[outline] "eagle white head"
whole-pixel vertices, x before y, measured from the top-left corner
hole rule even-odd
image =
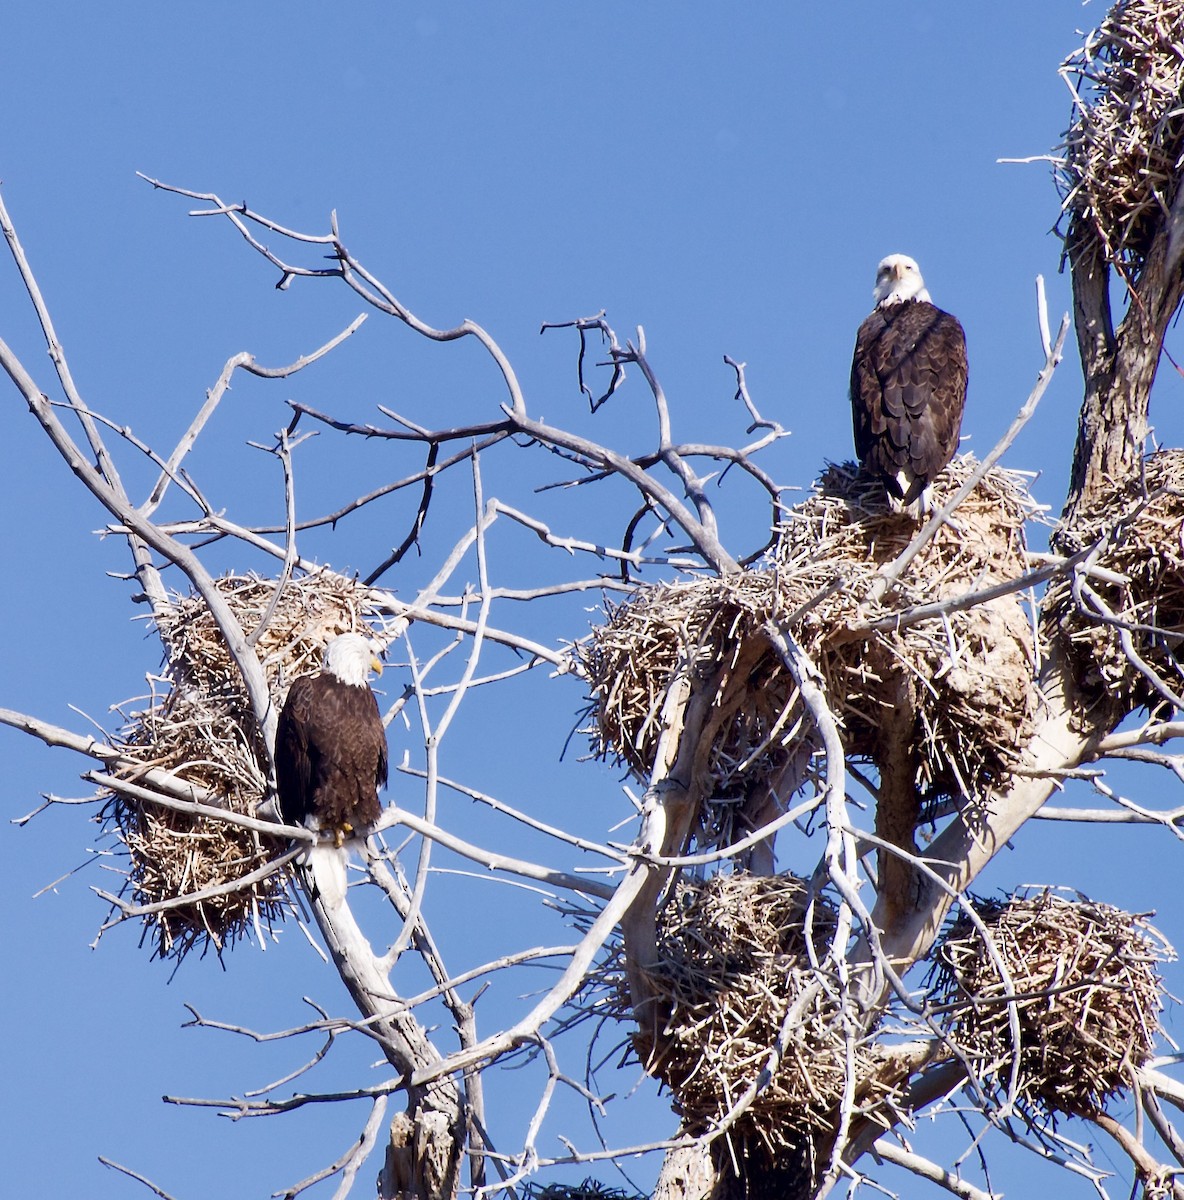
[[[906,255],[896,254],[885,257],[878,265],[874,293],[876,306],[899,303],[911,299],[931,302],[931,298],[926,288],[916,261]]]
[[[382,665],[369,639],[358,633],[346,633],[336,637],[328,643],[325,649],[323,662],[324,670],[348,685],[361,686],[366,684],[371,669],[380,675],[382,671]]]

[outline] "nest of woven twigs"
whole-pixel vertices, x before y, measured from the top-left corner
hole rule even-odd
[[[532,1200],[649,1200],[641,1194],[603,1184],[591,1176],[576,1184],[527,1182],[523,1189],[523,1193]]]
[[[664,1025],[668,1035],[657,1061],[646,1066],[670,1087],[689,1133],[703,1132],[725,1117],[766,1066],[789,1009],[795,1002],[804,1005],[779,1068],[732,1129],[738,1142],[763,1146],[771,1158],[800,1149],[803,1136],[829,1129],[846,1080],[846,1047],[832,980],[820,988],[809,960],[804,929],[808,884],[792,875],[764,876],[727,873],[703,882],[682,878],[659,920],[659,965],[650,975],[660,1002],[669,1013]],[[818,959],[824,958],[835,927],[834,912],[823,900],[816,901],[811,932]],[[856,1047],[857,1073],[866,1075],[871,1061]]]
[[[1107,258],[1129,272],[1141,268],[1154,231],[1160,227],[1173,202],[1184,148],[1184,9],[1178,0],[1118,0],[1097,30],[1088,35],[1082,48],[1069,57],[1060,69],[1073,94],[1073,122],[1067,131],[1057,178],[1063,194],[1063,211],[1076,217],[1073,233],[1096,236]]]
[[[132,713],[114,744],[132,763],[113,769],[119,779],[151,787],[143,778],[146,769],[160,768],[209,792],[215,805],[251,817],[267,793],[267,759],[261,733],[239,673],[212,616],[199,595],[178,596],[169,610],[155,614],[166,657],[161,693],[154,690],[145,707]],[[125,890],[136,905],[160,904],[233,883],[265,867],[287,847],[284,841],[214,819],[184,813],[113,789],[102,816],[123,843],[130,859]],[[364,629],[373,612],[367,590],[352,580],[325,571],[289,580],[256,646],[278,707],[292,678],[319,668],[324,644],[339,632]],[[181,958],[194,947],[222,949],[253,928],[260,937],[287,912],[287,874],[280,871],[246,885],[163,908],[146,917],[144,937],[159,957]],[[259,626],[276,590],[276,580],[231,575],[217,581],[217,587],[249,636]]]
[[[1057,638],[1070,657],[1083,701],[1089,703],[1106,696],[1129,711],[1139,707],[1159,708],[1184,695],[1184,450],[1163,450],[1147,458],[1143,480],[1106,498],[1105,504],[1075,524],[1071,537],[1076,546],[1099,546],[1090,563],[1118,577],[1104,578],[1084,574],[1054,582],[1043,601],[1044,635]]]
[[[978,797],[1008,775],[1029,735],[1034,708],[1032,619],[1021,596],[1010,594],[974,607],[895,628],[891,619],[918,605],[964,595],[1020,576],[1025,568],[1023,525],[1036,509],[1019,475],[994,468],[956,511],[957,530],[944,525],[910,565],[895,589],[879,600],[871,598],[880,567],[897,557],[921,527],[908,517],[889,511],[882,486],[847,464],[829,467],[816,494],[791,510],[768,560],[734,576],[669,583],[643,588],[594,631],[583,655],[594,701],[596,749],[647,777],[652,768],[671,682],[684,665],[700,681],[723,663],[709,766],[715,799],[733,799],[775,782],[803,741],[815,736],[795,685],[763,630],[765,621],[792,618],[794,635],[823,676],[828,702],[841,723],[846,750],[876,762],[882,754],[881,721],[906,689],[916,704],[917,782],[924,794]],[[971,455],[956,460],[935,484],[935,503],[942,505],[977,466]]]
[[[998,900],[975,900],[975,906],[1011,976],[1020,1030],[1018,1100],[1037,1112],[1085,1115],[1102,1111],[1109,1099],[1130,1088],[1130,1071],[1150,1057],[1165,993],[1157,964],[1174,958],[1173,950],[1145,918],[1102,904],[1045,890]],[[1006,996],[1010,990],[970,920],[963,913],[951,925],[936,954],[934,1001],[954,1007],[947,1027],[989,1087],[1007,1089],[1014,1053]]]

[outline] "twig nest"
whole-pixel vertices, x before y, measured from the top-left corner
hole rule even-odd
[[[1141,268],[1152,236],[1173,204],[1184,148],[1184,110],[1179,102],[1184,90],[1184,12],[1178,0],[1118,0],[1098,28],[1087,36],[1082,48],[1067,59],[1060,70],[1073,95],[1073,119],[1066,133],[1058,179],[1063,194],[1063,210],[1077,219],[1071,232],[1096,237],[1107,259],[1130,272]]]
[[[815,736],[795,686],[763,632],[765,621],[792,618],[795,636],[823,675],[829,704],[842,724],[847,752],[877,761],[886,748],[881,739],[882,719],[907,688],[916,706],[917,784],[926,794],[978,797],[1005,777],[1028,739],[1035,705],[1032,620],[1021,597],[1011,593],[970,608],[895,627],[891,620],[923,604],[960,597],[1021,576],[1025,569],[1023,525],[1036,509],[1019,475],[994,468],[957,510],[955,529],[944,525],[913,561],[896,588],[878,600],[874,592],[881,567],[896,558],[920,529],[911,518],[890,511],[881,486],[848,464],[828,468],[816,494],[791,510],[768,561],[735,576],[662,584],[642,589],[594,631],[583,660],[594,698],[596,748],[646,777],[652,769],[669,688],[681,670],[700,680],[723,664],[717,704],[720,716],[709,762],[714,797],[728,800],[774,784],[797,749]],[[948,500],[977,465],[970,455],[953,462],[934,487],[937,506]]]
[[[145,708],[132,713],[115,746],[137,763],[116,769],[118,778],[141,783],[145,769],[160,768],[213,793],[212,803],[251,817],[267,793],[268,757],[239,672],[202,598],[178,595],[169,611],[155,614],[166,657],[163,693],[153,692]],[[284,841],[219,821],[180,812],[112,790],[102,819],[124,845],[130,859],[125,889],[137,905],[158,904],[233,883],[266,865],[287,847]],[[256,647],[271,684],[274,703],[281,705],[292,678],[319,668],[323,645],[338,633],[363,628],[375,612],[366,588],[329,570],[289,580]],[[253,884],[165,908],[146,917],[145,936],[157,956],[181,958],[196,946],[220,950],[253,928],[260,934],[282,919],[287,907],[285,873],[272,874]],[[270,606],[277,584],[275,580],[229,574],[216,584],[248,635],[255,631]]]
[[[986,951],[980,934],[963,913],[952,923],[938,949],[934,974],[934,1000],[952,1008],[948,1026],[957,1045],[966,1053],[987,1085],[1006,1090],[1014,1057],[1006,995],[1015,995],[1020,1031],[1018,1094],[1021,1102],[1050,1113],[1085,1115],[1102,1111],[1109,1099],[1130,1087],[1130,1070],[1150,1058],[1165,993],[1157,964],[1175,958],[1173,950],[1144,917],[1078,897],[1071,898],[1047,890],[996,900],[975,901],[975,907],[1011,977],[1010,987]]]
[[[543,1184],[529,1180],[522,1189],[524,1195],[533,1200],[649,1200],[641,1194],[603,1184],[591,1176],[576,1184],[560,1183]]]
[[[1087,705],[1103,698],[1126,709],[1170,707],[1184,692],[1184,450],[1163,450],[1147,458],[1143,480],[1111,496],[1072,529],[1073,548],[1098,547],[1088,563],[1117,575],[1117,581],[1079,573],[1073,578],[1059,580],[1050,587],[1043,602],[1045,636],[1056,638],[1071,659],[1081,698]]]
[[[846,464],[828,468],[817,495],[795,509],[777,548],[778,572],[815,575],[820,569],[847,579],[847,587],[805,614],[799,637],[824,675],[830,703],[844,724],[847,750],[879,765],[894,748],[886,742],[884,716],[906,696],[916,711],[917,786],[928,797],[953,796],[977,801],[1006,778],[1029,739],[1036,707],[1033,620],[1023,595],[1014,592],[914,623],[891,626],[891,619],[923,605],[955,600],[1022,577],[1026,569],[1024,523],[1039,511],[1019,474],[993,468],[954,513],[954,525],[943,525],[915,558],[893,592],[878,601],[870,597],[882,566],[895,560],[919,531],[915,522],[888,509],[881,486]],[[934,484],[934,508],[944,505],[979,464],[969,454],[953,462]],[[888,626],[856,640],[849,633],[852,628],[872,621]]]
[[[800,717],[794,688],[760,630],[763,623],[787,598],[774,573],[765,569],[726,577],[667,583],[641,588],[626,604],[609,608],[609,621],[593,630],[582,661],[596,704],[596,750],[630,765],[643,779],[651,773],[664,723],[664,709],[670,687],[680,672],[696,677],[724,664],[742,673],[746,704],[734,706],[729,719],[721,725],[710,763],[716,798],[729,798],[774,775],[787,758],[787,748],[800,733]]]
[[[739,1142],[750,1145],[754,1138],[773,1156],[798,1149],[802,1136],[828,1129],[846,1080],[846,1046],[832,979],[819,988],[809,959],[804,929],[809,886],[794,876],[722,874],[703,882],[683,878],[662,914],[659,929],[659,965],[651,977],[661,1001],[669,1008],[667,1047],[653,1069],[671,1089],[689,1132],[702,1132],[726,1117],[766,1065],[788,1013],[797,1002],[804,1009],[793,1021],[785,1058],[732,1129]],[[821,899],[815,903],[812,936],[819,960],[825,956],[834,928],[834,913]],[[855,1047],[857,1070],[866,1075],[865,1051]]]

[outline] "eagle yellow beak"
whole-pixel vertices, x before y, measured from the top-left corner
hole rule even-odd
[[[383,670],[383,664],[376,655],[372,655],[370,662],[370,667],[377,675],[381,675]]]

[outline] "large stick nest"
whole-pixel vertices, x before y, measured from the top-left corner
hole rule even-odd
[[[1097,545],[1090,563],[1117,575],[1117,582],[1081,574],[1054,582],[1043,601],[1045,635],[1057,638],[1070,657],[1081,696],[1087,704],[1106,697],[1129,711],[1139,707],[1159,709],[1184,694],[1184,450],[1163,450],[1147,458],[1143,479],[1110,496],[1072,531],[1076,546]]]
[[[169,610],[155,614],[166,656],[161,693],[154,689],[145,708],[132,713],[115,746],[136,763],[117,768],[118,778],[135,782],[150,768],[161,768],[212,793],[214,804],[241,815],[255,816],[268,791],[268,755],[243,682],[218,627],[200,595],[177,596]],[[226,885],[264,867],[288,846],[284,841],[217,820],[180,812],[112,790],[102,816],[125,846],[130,860],[125,890],[135,905],[169,904],[145,917],[145,936],[156,956],[181,958],[196,946],[220,951],[253,928],[261,936],[283,917],[287,909],[287,873],[273,873],[253,883],[211,896],[177,900]],[[255,643],[278,709],[293,678],[319,668],[324,645],[338,633],[365,629],[375,610],[364,587],[330,571],[289,579],[268,624]],[[217,588],[249,636],[266,614],[277,585],[274,579],[229,575],[217,581]]]
[[[888,748],[881,743],[881,717],[898,704],[902,686],[915,696],[918,785],[927,796],[980,797],[1008,774],[1029,735],[1034,707],[1032,621],[1021,597],[1011,594],[947,616],[855,636],[852,627],[894,616],[918,604],[956,597],[1019,577],[1025,569],[1023,524],[1036,509],[1020,477],[999,469],[991,470],[955,513],[958,529],[943,526],[912,563],[897,588],[880,600],[872,598],[880,567],[903,551],[920,527],[909,517],[889,511],[881,486],[848,464],[829,467],[816,494],[791,510],[768,561],[734,576],[651,585],[609,613],[608,622],[595,629],[583,656],[595,703],[597,752],[627,764],[644,779],[653,768],[668,691],[681,671],[700,681],[723,664],[716,703],[721,715],[710,757],[711,793],[716,800],[733,800],[777,784],[787,765],[814,737],[795,685],[763,631],[764,622],[796,615],[795,635],[824,677],[828,701],[841,723],[847,752],[877,762]],[[935,484],[935,503],[945,503],[977,464],[967,455],[953,463]]]
[[[1157,964],[1175,958],[1173,950],[1144,917],[1081,898],[1070,899],[1046,890],[1002,899],[975,901],[975,907],[1012,979],[1009,986],[984,948],[980,933],[963,913],[952,923],[938,950],[934,974],[936,1003],[953,1006],[950,1032],[990,1088],[1006,1089],[1014,1057],[1006,995],[1015,995],[1020,1030],[1018,1098],[1035,1112],[1089,1115],[1103,1110],[1108,1100],[1131,1087],[1131,1072],[1150,1057],[1165,993]]]
[[[1119,0],[1097,30],[1088,35],[1082,48],[1067,59],[1060,69],[1073,94],[1073,121],[1065,136],[1064,157],[1058,172],[1064,210],[1075,218],[1071,233],[1096,237],[1107,259],[1129,272],[1141,268],[1153,235],[1173,204],[1184,151],[1184,7],[1179,0]]]
[[[817,973],[811,966],[805,931],[808,883],[791,875],[718,874],[705,882],[682,878],[660,917],[659,962],[650,974],[659,1002],[668,1012],[664,1050],[652,1069],[670,1086],[689,1132],[704,1132],[725,1117],[766,1066],[789,1010],[797,1003],[803,1008],[793,1021],[786,1054],[775,1073],[732,1128],[739,1144],[761,1144],[772,1159],[801,1148],[802,1136],[829,1130],[847,1078],[847,1048],[832,978],[816,988]],[[814,907],[812,938],[818,961],[824,958],[836,926],[833,910],[819,898]],[[861,1046],[855,1046],[857,1076],[869,1075],[871,1061]]]

